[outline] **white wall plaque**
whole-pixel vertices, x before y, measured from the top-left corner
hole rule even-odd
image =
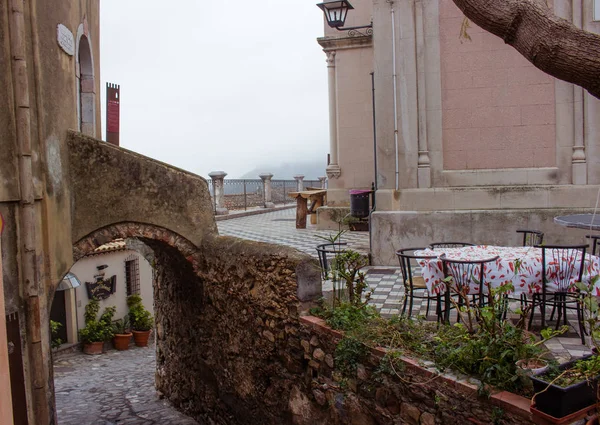
[[[74,37],[71,31],[67,27],[62,24],[57,24],[57,40],[59,45],[64,52],[71,56],[73,56],[75,52],[75,42]]]

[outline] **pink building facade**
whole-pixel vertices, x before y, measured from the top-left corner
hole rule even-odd
[[[377,207],[371,218],[373,261],[378,264],[396,263],[394,251],[404,246],[420,246],[439,240],[462,240],[477,243],[518,244],[515,229],[523,227],[537,228],[547,233],[549,242],[582,242],[582,233],[553,224],[553,217],[571,212],[590,211],[595,205],[600,182],[600,106],[597,100],[580,88],[547,76],[501,40],[470,23],[466,31],[470,40],[460,37],[464,16],[451,0],[354,0],[345,26],[373,24],[373,35],[353,35],[326,27],[325,36],[318,40],[327,55],[330,87],[331,162],[328,168],[328,208],[348,206],[348,189],[370,188],[373,181],[377,184]],[[600,32],[600,22],[595,21],[594,0],[554,0],[552,6],[555,13],[587,31]],[[321,228],[328,226],[325,210],[319,214]],[[373,104],[375,112],[376,149],[373,142]],[[377,156],[377,170],[374,161],[374,150]]]

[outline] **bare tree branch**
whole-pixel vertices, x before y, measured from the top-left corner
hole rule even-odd
[[[581,30],[569,22],[554,15],[543,0],[453,0],[466,16],[483,29],[501,38],[515,49],[535,66],[551,76],[583,87],[596,98],[600,98],[600,35]]]

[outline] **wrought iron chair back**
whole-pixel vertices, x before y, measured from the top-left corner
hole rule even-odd
[[[597,256],[599,255],[598,250],[599,245],[598,242],[600,239],[600,235],[586,235],[586,238],[592,240],[592,249],[591,254],[595,256]]]
[[[557,287],[557,292],[569,292],[573,280],[577,282],[582,280],[585,263],[585,257],[586,251],[589,245],[550,245],[536,246],[542,249],[542,268],[543,290],[547,290],[547,283],[554,282]],[[579,257],[579,264],[576,263]]]
[[[439,320],[440,302],[440,296],[426,293],[421,296],[414,295],[414,291],[421,290],[428,291],[425,282],[421,276],[415,276],[414,272],[416,268],[420,267],[418,260],[432,260],[437,259],[437,256],[421,256],[415,255],[415,251],[423,250],[426,248],[405,248],[395,252],[399,259],[405,292],[402,314],[404,315],[408,304],[409,308],[408,316],[410,317],[412,314],[414,299],[427,299],[426,316],[428,315],[431,299],[438,299],[436,310]]]
[[[490,258],[479,260],[455,260],[449,259],[444,255],[439,257],[442,260],[444,276],[452,278],[452,289],[459,293],[466,295],[471,294],[471,288],[476,287],[475,291],[482,295],[485,288],[485,264],[495,262],[500,257],[496,256]]]
[[[327,243],[321,244],[316,247],[320,265],[322,277],[325,281],[328,278],[329,270],[332,259],[338,254],[345,252],[348,243],[342,242],[337,242],[335,243]]]
[[[544,233],[540,231],[536,230],[524,229],[519,229],[515,232],[521,233],[523,237],[522,246],[534,246],[543,244]]]

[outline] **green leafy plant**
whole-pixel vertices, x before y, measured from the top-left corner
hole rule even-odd
[[[336,368],[342,372],[346,376],[351,376],[355,374],[359,363],[368,353],[368,348],[365,344],[351,336],[347,336],[340,341],[336,348],[335,355],[335,360]]]
[[[116,311],[116,307],[112,306],[105,309],[99,319],[96,319],[100,308],[99,303],[97,299],[91,299],[86,306],[84,316],[86,326],[79,331],[81,341],[85,344],[96,342],[102,342],[110,340],[114,335],[112,321],[112,319]]]
[[[54,349],[58,348],[63,343],[62,339],[58,336],[59,329],[63,326],[60,322],[55,322],[57,321],[50,320],[51,340],[51,347]]]
[[[152,329],[154,325],[154,320],[150,312],[146,310],[142,303],[142,300],[140,296],[136,294],[130,295],[127,299],[127,304],[129,308],[129,316],[131,327],[135,331],[147,331]]]
[[[120,319],[116,320],[113,324],[113,333],[116,335],[121,335],[130,334],[131,325],[130,322],[129,315],[127,315]]]

